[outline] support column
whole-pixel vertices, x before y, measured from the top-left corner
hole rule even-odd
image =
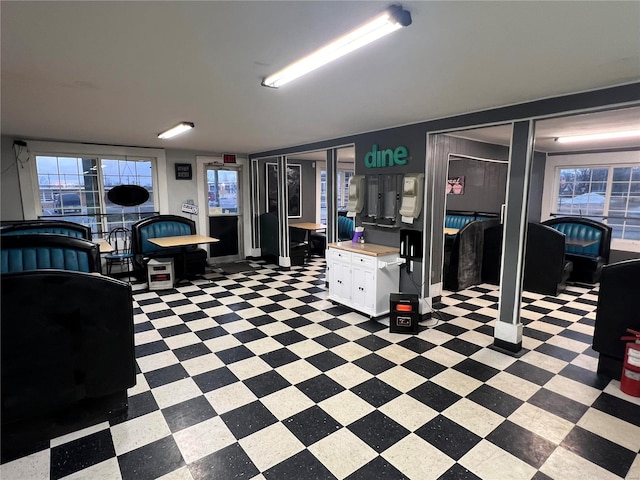
[[[278,193],[278,209],[277,211],[279,222],[278,221],[279,255],[278,262],[281,267],[291,267],[288,221],[288,192],[287,169],[287,160],[286,156],[277,156],[277,163]]]
[[[251,251],[250,255],[253,257],[259,256],[261,251],[260,248],[260,217],[259,194],[259,161],[253,158],[250,162],[249,184],[250,204],[251,228]]]
[[[326,234],[327,244],[337,241],[337,216],[338,218],[337,209],[337,164],[338,160],[337,149],[333,148],[326,151],[326,183],[327,187],[326,196],[327,220],[327,232]]]
[[[500,293],[498,318],[494,331],[494,348],[514,354],[521,353],[523,325],[520,320],[521,298],[525,254],[527,221],[527,208],[529,192],[531,166],[533,154],[534,126],[533,120],[514,122],[511,142],[503,235],[503,246],[500,279]]]

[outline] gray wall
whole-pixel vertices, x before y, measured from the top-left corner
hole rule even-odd
[[[392,174],[424,173],[426,152],[425,145],[425,133],[423,129],[416,126],[407,126],[359,135],[355,142],[355,175]],[[388,228],[365,225],[365,238],[366,242],[390,246],[399,247],[399,229],[404,228],[423,232],[425,213],[423,210],[420,216],[412,225],[402,224],[395,228]],[[405,165],[396,165],[392,167],[366,168],[364,160],[367,153],[372,149],[373,145],[378,145],[379,150],[394,149],[400,146],[406,147],[408,151],[408,157]],[[361,225],[361,216],[356,216],[356,225]]]
[[[169,188],[168,195],[168,214],[183,216],[189,218],[189,215],[181,211],[182,204],[188,200],[192,200],[198,205],[197,196],[196,169],[196,155],[204,155],[215,156],[210,153],[204,153],[182,150],[165,150],[165,154],[167,163],[167,180]],[[176,180],[175,175],[175,163],[187,163],[192,165],[192,180]],[[200,205],[200,208],[205,208],[205,205]]]
[[[316,163],[309,160],[303,160],[297,159],[287,162],[291,165],[301,165],[301,191],[302,195],[301,204],[301,217],[291,219],[292,222],[316,222]],[[258,160],[259,188],[258,201],[260,214],[267,211],[266,200],[266,163],[276,163],[276,158],[268,158]]]
[[[1,163],[0,188],[1,214],[0,218],[3,220],[23,220],[23,213],[21,195],[18,177],[18,165],[13,148],[14,138],[4,135],[0,137],[0,155]]]
[[[500,163],[466,158],[453,157],[449,159],[448,172],[448,177],[464,177],[464,193],[459,195],[447,194],[446,199],[446,211],[453,210],[499,214],[505,199],[508,166],[507,162]]]
[[[541,220],[542,200],[546,162],[547,155],[543,152],[535,151],[533,160],[531,172],[530,187],[528,205],[528,221],[530,222],[539,223]]]

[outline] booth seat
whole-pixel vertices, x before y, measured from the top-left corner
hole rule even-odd
[[[0,246],[0,273],[4,274],[31,270],[52,269],[57,269],[90,273],[91,272],[101,272],[101,266],[99,248],[95,243],[79,238],[44,233],[32,235],[11,235],[3,236]]]
[[[482,271],[484,247],[484,233],[486,229],[499,224],[499,219],[489,219],[487,220],[475,220],[468,222],[453,236],[451,241],[445,242],[443,273],[443,285],[446,290],[457,291],[482,283]]]
[[[473,212],[461,211],[447,210],[445,217],[445,228],[451,228],[460,229],[470,222],[477,220],[486,220],[499,218],[499,214],[484,212]]]
[[[475,220],[475,214],[472,212],[463,213],[465,212],[458,212],[454,213],[447,212],[445,219],[445,228],[450,228],[461,229],[467,224]]]
[[[573,263],[565,257],[565,235],[549,227],[534,223],[528,223],[523,285],[525,291],[547,295],[556,296],[565,288],[566,282],[573,269]],[[501,264],[503,230],[501,225],[495,225],[485,230],[482,275],[483,282],[498,285],[500,281],[499,277]]]
[[[626,342],[619,339],[625,335],[631,335],[626,332],[627,327],[640,332],[640,301],[638,297],[640,290],[640,258],[604,266],[601,274],[593,340],[593,349],[599,353],[597,372],[613,379],[620,379],[621,375]]]
[[[57,220],[30,220],[26,221],[4,222],[0,229],[0,235],[13,235],[40,234],[44,233],[69,236],[70,237],[82,238],[88,240],[92,240],[92,233],[90,227],[67,221]]]
[[[571,217],[557,217],[541,223],[564,234],[566,238],[565,250],[568,260],[573,261],[573,271],[569,279],[570,281],[591,284],[598,283],[603,266],[609,263],[611,236],[612,228],[605,224],[587,218]]]
[[[64,270],[47,269],[7,273],[0,275],[2,285],[1,294],[1,418],[3,427],[17,425],[73,408],[73,418],[78,418],[88,411],[87,401],[110,398],[109,406],[120,411],[127,407],[127,389],[134,386],[136,377],[131,290],[130,284],[98,274]]]
[[[175,215],[158,215],[141,220],[131,226],[131,252],[133,256],[133,263],[137,278],[146,278],[145,268],[149,260],[156,258],[173,258],[175,272],[186,271],[187,275],[201,275],[205,273],[207,254],[205,250],[194,245],[186,247],[186,270],[183,270],[182,261],[182,247],[164,248],[151,243],[148,239],[175,236],[191,235],[196,234],[195,222],[190,219]]]
[[[338,218],[338,241],[347,241],[352,239],[354,234],[354,221],[352,218],[341,215]],[[327,243],[326,238],[326,233],[320,232],[311,232],[310,239],[311,249],[312,253],[323,256],[325,252]]]
[[[277,214],[273,212],[260,214],[260,239],[261,255],[277,264],[279,255],[279,220]],[[310,246],[301,236],[300,238],[292,237],[290,243],[290,253],[291,265],[303,265],[310,255]]]

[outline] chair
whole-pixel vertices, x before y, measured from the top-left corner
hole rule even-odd
[[[117,227],[110,231],[108,239],[109,244],[115,249],[111,252],[105,255],[107,270],[107,275],[111,275],[111,269],[114,263],[118,263],[122,266],[126,265],[126,269],[127,273],[130,272],[130,268],[132,264],[133,255],[131,252],[131,237],[130,230],[123,227]]]
[[[83,238],[87,240],[92,240],[92,233],[90,227],[73,222],[58,220],[21,220],[19,221],[2,221],[0,228],[0,235],[21,235],[48,234],[63,235],[72,237]]]
[[[61,235],[49,234],[42,233],[33,235],[13,235],[3,236],[0,245],[0,273],[5,274],[25,271],[47,269],[57,269],[90,273],[94,272],[101,273],[101,265],[98,245],[88,240]]]
[[[279,220],[277,215],[272,212],[260,214],[260,237],[261,255],[277,264],[279,256]],[[296,266],[303,265],[310,255],[310,249],[308,244],[303,238],[303,241],[295,241],[290,237],[290,253],[291,265]],[[304,230],[294,229],[290,229],[290,231],[296,230],[300,233],[305,234]]]
[[[140,281],[146,278],[147,263],[152,259],[160,259],[172,258],[174,262],[174,268],[176,272],[186,272],[188,276],[204,275],[207,262],[207,251],[194,245],[185,248],[179,247],[161,247],[150,242],[149,238],[158,238],[172,236],[192,235],[196,234],[196,226],[193,220],[180,216],[168,215],[156,215],[136,222],[131,227],[131,251],[133,255],[133,265],[135,274]],[[186,265],[182,264],[186,259]]]
[[[565,250],[567,259],[573,262],[573,270],[568,281],[590,284],[598,283],[603,267],[609,263],[612,229],[609,225],[586,218],[570,217],[557,217],[541,223],[557,230],[566,235]]]
[[[565,235],[552,228],[544,225],[529,222],[527,228],[526,251],[524,266],[523,290],[546,295],[556,296],[564,289],[567,280],[573,269],[573,263],[565,257]],[[484,233],[484,239],[482,263],[482,282],[498,285],[500,281],[500,269],[501,265],[503,226],[499,224],[486,229]]]
[[[127,409],[127,389],[136,384],[136,372],[131,285],[96,273],[63,270],[50,268],[2,274],[0,323],[2,330],[0,350],[2,368],[1,375],[1,420],[4,438],[7,424],[22,426],[21,421],[36,420],[39,425],[44,417],[72,408],[74,418],[90,419],[95,415],[103,421],[105,413],[111,417]],[[64,237],[71,244],[86,244],[97,253],[97,247],[89,241]],[[58,427],[68,423],[68,418],[61,422],[59,418],[46,424]],[[103,403],[108,411],[94,409],[100,399],[111,401]],[[44,235],[34,235],[38,242],[45,243]]]
[[[311,249],[308,241],[307,240],[307,232],[301,229],[290,227],[289,228],[290,252],[302,251],[303,257],[303,263],[309,261],[311,257]]]
[[[626,334],[626,328],[640,330],[640,311],[638,297],[640,290],[640,259],[633,259],[604,266],[600,278],[600,283],[593,338],[593,349],[599,353],[597,372],[614,379],[620,379],[622,371],[625,352],[626,342],[621,340],[622,336]]]
[[[354,234],[354,220],[351,218],[344,215],[338,215],[338,241],[347,241],[352,239]],[[327,245],[327,240],[326,233],[320,232],[311,232],[309,240],[312,253],[322,256],[324,256]]]
[[[484,244],[484,233],[486,229],[499,224],[499,219],[492,219],[488,220],[477,220],[466,223],[461,228],[453,237],[451,241],[445,242],[443,272],[443,285],[446,290],[457,291],[482,283],[482,279]]]

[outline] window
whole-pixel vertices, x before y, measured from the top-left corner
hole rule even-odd
[[[336,203],[338,211],[347,211],[348,200],[349,180],[354,174],[353,168],[346,169],[339,166],[337,173],[337,201]],[[326,224],[327,220],[327,197],[327,191],[326,170],[322,169],[320,173],[321,177],[320,186],[321,191],[320,204],[320,223]]]
[[[556,168],[556,197],[551,214],[563,216],[568,215],[582,216],[606,223],[612,227],[612,239],[635,242],[640,240],[640,165],[613,165],[609,166],[595,165],[586,165]]]
[[[153,189],[153,158],[81,156],[35,155],[41,213],[41,217],[56,217],[90,226],[94,235],[102,236],[116,226],[124,226],[128,228],[137,221],[150,215],[155,211]],[[130,207],[122,207],[109,201],[107,195],[112,187],[124,184],[140,185],[150,192],[150,199],[140,206]]]
[[[621,167],[613,168],[613,174],[610,199],[609,199],[607,223],[613,228],[613,237],[630,240],[640,240],[640,166],[635,167]]]
[[[355,173],[351,170],[344,170],[338,169],[338,178],[337,205],[338,211],[343,211],[347,209],[349,192],[349,183],[350,179]]]
[[[558,214],[591,217],[600,221],[604,215],[604,208],[609,172],[609,168],[585,168],[561,168],[559,174],[558,202],[556,210]]]
[[[238,187],[239,173],[237,170],[226,170],[212,167],[208,167],[206,171],[207,179],[208,200],[209,214],[233,214],[237,215],[239,212],[239,191]]]

